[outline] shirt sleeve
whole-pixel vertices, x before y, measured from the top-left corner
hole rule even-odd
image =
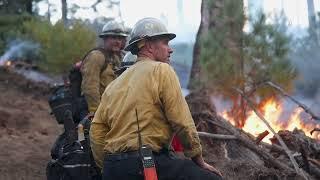
[[[184,97],[183,96],[178,78],[171,66],[165,63],[160,63],[158,67],[159,87],[159,96],[161,103],[162,101],[164,111],[168,121],[181,142],[184,150],[184,154],[188,157],[193,157],[201,154],[202,150],[199,137],[193,120],[188,106]]]
[[[101,95],[100,92],[100,78],[101,70],[103,67],[105,63],[105,58],[103,54],[97,51],[92,51],[85,59],[81,68],[82,78],[82,82],[81,87],[82,93],[83,93],[88,104],[89,112],[90,112],[94,113],[97,109],[100,102]]]
[[[110,129],[106,122],[107,116],[105,101],[102,100],[102,101],[95,114],[93,121],[91,122],[90,133],[90,144],[93,155],[93,156],[98,167],[102,169],[103,167],[103,162],[105,155],[104,151],[105,143],[105,138],[106,134],[110,131]]]

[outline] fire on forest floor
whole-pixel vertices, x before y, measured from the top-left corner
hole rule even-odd
[[[207,137],[201,137],[205,159],[222,171],[225,179],[239,180],[242,179],[252,180],[261,179],[304,179],[296,173],[292,164],[284,150],[279,144],[276,138],[272,137],[270,144],[257,141],[258,137],[234,126],[229,121],[222,117],[217,115],[216,109],[211,100],[209,93],[204,92],[194,92],[186,97],[188,103],[193,117],[197,126],[198,131],[233,136],[236,138],[230,139],[214,139]],[[282,130],[277,133],[288,146],[290,152],[294,157],[298,164],[303,169],[306,176],[311,179],[320,179],[320,145],[316,140],[306,136],[302,130],[295,129],[289,130]],[[271,107],[269,103],[265,103],[265,114],[271,109],[273,115],[277,116],[271,100]],[[259,118],[249,122],[251,123],[262,122]],[[267,129],[260,129],[256,132],[260,133]],[[248,124],[245,128],[250,128]],[[253,129],[257,128],[254,125]],[[248,131],[252,133],[254,131]]]
[[[41,83],[34,83],[25,79],[21,76],[0,68],[0,139],[0,147],[3,151],[0,152],[0,163],[4,165],[0,167],[0,179],[19,179],[30,180],[45,179],[45,168],[46,164],[50,158],[50,149],[61,130],[55,120],[49,114],[49,108],[47,102],[47,96],[49,92],[48,85]],[[277,140],[273,139],[271,144],[261,143],[256,145],[256,137],[235,127],[223,118],[217,115],[215,108],[206,93],[192,93],[186,98],[199,132],[200,131],[218,134],[234,135],[237,140],[217,140],[201,137],[203,147],[204,155],[207,161],[215,166],[222,171],[225,179],[239,180],[245,179],[249,180],[278,179],[302,179],[295,172],[290,161],[279,146]],[[278,133],[284,140],[289,148],[295,156],[298,162],[305,170],[308,176],[312,179],[320,179],[320,145],[313,139],[307,136],[301,131],[297,130],[292,131],[282,131]]]
[[[281,130],[286,130],[293,131],[294,129],[298,129],[304,132],[308,136],[319,141],[320,141],[320,132],[315,132],[311,134],[310,132],[315,128],[320,128],[320,123],[314,120],[310,119],[310,116],[306,113],[305,113],[303,109],[299,107],[294,107],[293,111],[287,112],[285,111],[284,104],[280,102],[274,98],[270,98],[263,103],[260,108],[259,108],[265,118],[274,130],[277,132]],[[267,126],[263,122],[255,113],[254,111],[250,111],[246,120],[242,128],[244,131],[256,136],[267,130],[269,130]],[[236,119],[230,116],[226,111],[221,112],[221,116],[227,120],[232,124],[235,125]],[[270,143],[269,139],[273,136],[271,132],[262,140],[265,142]],[[283,116],[284,113],[287,116]]]

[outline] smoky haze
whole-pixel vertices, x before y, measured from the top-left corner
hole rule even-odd
[[[18,60],[20,61],[24,61],[28,63],[34,63],[34,61],[37,61],[40,57],[40,45],[31,41],[16,39],[18,40],[14,40],[9,43],[6,50],[2,56],[0,56],[0,66],[5,65],[3,64],[7,61],[14,61]],[[33,81],[38,82],[45,82],[50,84],[59,83],[59,77],[50,77],[44,73],[31,69],[17,68],[16,67],[15,72],[22,75],[26,78]]]
[[[312,47],[314,48],[298,50],[290,56],[293,64],[297,69],[299,74],[298,78],[296,81],[296,90],[298,94],[303,96],[307,98],[319,98],[320,92],[320,47]]]
[[[309,34],[306,36],[295,41],[292,46],[293,51],[290,55],[291,61],[298,71],[298,77],[295,82],[295,91],[294,95],[298,98],[312,110],[315,114],[320,115],[320,44],[319,39],[317,34],[309,30]]]
[[[0,65],[3,65],[4,62],[8,60],[18,60],[31,61],[36,60],[39,55],[40,45],[36,43],[29,41],[17,39],[18,40],[14,40],[9,43],[8,42],[7,48],[5,52],[0,58]]]

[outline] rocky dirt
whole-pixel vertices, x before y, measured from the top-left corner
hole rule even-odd
[[[49,91],[48,85],[41,83],[33,83],[19,75],[15,74],[8,70],[0,67],[0,165],[0,180],[42,180],[46,179],[45,172],[46,165],[50,157],[50,149],[58,134],[62,131],[62,127],[58,125],[53,117],[49,113],[49,107],[47,102]]]

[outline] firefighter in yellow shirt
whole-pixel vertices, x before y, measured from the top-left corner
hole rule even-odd
[[[92,116],[97,109],[100,102],[101,96],[108,84],[116,78],[114,71],[120,66],[121,60],[123,56],[122,50],[123,50],[127,35],[125,28],[121,23],[114,21],[109,21],[103,28],[101,34],[98,36],[104,40],[103,48],[97,48],[88,53],[88,54],[83,61],[81,68],[82,79],[81,90],[87,102],[89,112]]]
[[[187,104],[182,94],[180,85],[177,77],[169,62],[170,54],[174,51],[168,46],[169,41],[176,37],[174,33],[169,33],[163,23],[157,19],[153,18],[144,18],[136,23],[131,33],[129,44],[125,49],[138,56],[136,63],[125,71],[107,87],[101,98],[101,102],[98,108],[91,125],[90,133],[91,147],[96,163],[103,168],[103,180],[133,179],[143,180],[143,168],[139,153],[139,146],[143,144],[151,148],[154,156],[156,169],[159,179],[188,179],[192,180],[221,179],[220,172],[203,160],[201,146],[194,122]],[[175,132],[179,138],[184,148],[184,154],[192,159],[179,159],[172,155],[169,150],[170,142]],[[141,144],[139,144],[139,133],[141,136]]]

